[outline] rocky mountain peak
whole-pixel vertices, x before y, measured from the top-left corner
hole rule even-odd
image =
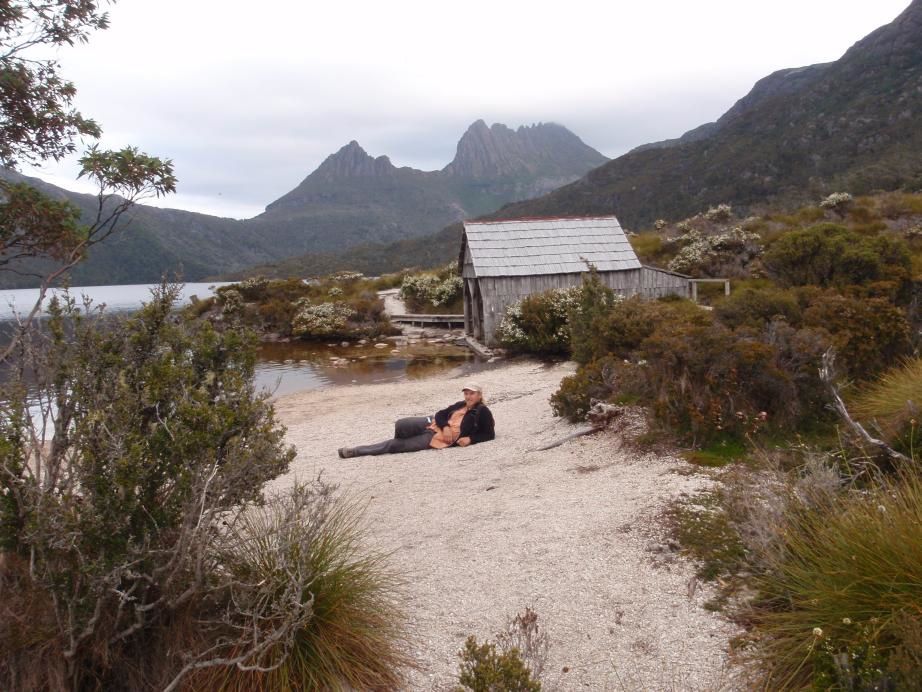
[[[357,141],[353,140],[335,153],[326,158],[313,175],[331,180],[336,179],[355,177],[366,177],[386,175],[395,169],[387,156],[372,157],[361,147]]]
[[[570,168],[592,169],[608,160],[598,152],[584,144],[579,138],[564,127],[553,123],[540,123],[530,126],[520,126],[516,131],[499,122],[489,126],[481,119],[474,122],[459,140],[455,157],[442,171],[450,177],[474,179],[495,179],[519,175],[531,175],[540,170],[545,174],[552,173],[567,174]]]

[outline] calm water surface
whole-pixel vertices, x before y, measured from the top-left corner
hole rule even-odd
[[[158,286],[151,284],[134,285],[74,287],[70,289],[70,294],[80,300],[81,296],[86,296],[92,299],[94,306],[105,305],[108,312],[136,311],[142,304],[151,298],[151,292]],[[39,296],[39,289],[15,289],[11,290],[0,290],[0,320],[9,320],[13,318],[14,312],[27,314],[32,308]],[[194,296],[204,299],[211,296],[215,288],[227,284],[219,283],[189,283],[184,285],[179,300],[183,305]],[[52,289],[46,296],[46,304],[53,295],[63,293],[63,289]]]
[[[448,345],[422,345],[415,347],[400,346],[399,353],[391,353],[396,348],[390,344],[384,349],[375,349],[372,343],[364,346],[320,343],[292,342],[264,344],[260,347],[255,379],[257,387],[266,389],[278,396],[299,391],[357,384],[387,382],[421,378],[461,366],[476,367],[475,357],[466,349]],[[89,296],[95,305],[105,304],[107,312],[120,312],[136,310],[150,298],[154,285],[74,287],[70,289],[71,296]],[[38,289],[0,290],[0,322],[11,320],[15,312],[28,313],[38,297]],[[179,304],[184,304],[194,296],[203,299],[211,296],[222,283],[192,283],[184,285]]]

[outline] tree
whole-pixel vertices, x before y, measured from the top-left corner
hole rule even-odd
[[[88,0],[49,0],[45,2],[0,1],[0,165],[14,169],[19,163],[58,160],[76,151],[77,137],[99,138],[101,127],[71,107],[77,88],[61,77],[56,61],[35,57],[37,49],[86,42],[93,30],[108,28],[108,15],[100,10],[100,3]],[[29,185],[0,181],[0,269],[34,274],[40,281],[40,298],[22,321],[27,326],[38,313],[48,289],[86,256],[88,250],[114,233],[125,212],[141,199],[175,192],[176,181],[171,161],[145,155],[131,146],[118,151],[102,151],[93,146],[80,158],[81,176],[92,180],[98,188],[96,217],[82,224],[79,210],[71,204],[49,198]],[[0,354],[0,363],[10,357],[18,335]],[[45,259],[49,262],[22,265],[23,260]]]
[[[286,471],[293,457],[267,395],[253,390],[254,338],[230,317],[216,323],[175,315],[178,287],[163,285],[136,316],[117,320],[68,296],[50,301],[47,320],[37,320],[41,297],[0,357],[0,688],[21,690],[330,688],[389,689],[399,687],[403,640],[393,598],[394,581],[378,556],[365,551],[354,506],[340,503],[326,483],[298,484],[284,497],[265,497],[264,484]],[[59,77],[56,64],[23,57],[31,48],[84,42],[89,32],[108,25],[98,3],[79,0],[0,2],[0,164],[56,158],[73,151],[76,136],[99,136],[99,127],[70,108],[75,87]],[[73,206],[47,198],[28,186],[0,183],[0,270],[20,270],[22,260],[55,262],[41,277],[41,294],[119,226],[126,211],[138,200],[175,191],[172,164],[129,148],[107,153],[92,146],[81,159],[81,172],[99,188],[95,218],[84,224]]]

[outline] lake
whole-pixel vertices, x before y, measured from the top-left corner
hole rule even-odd
[[[134,285],[74,287],[70,289],[70,294],[78,298],[84,295],[92,299],[94,305],[105,305],[107,312],[120,312],[137,310],[142,303],[150,299],[152,290],[158,286],[151,284]],[[14,289],[12,290],[0,290],[0,320],[7,321],[13,318],[14,312],[29,313],[39,296],[39,289]],[[183,305],[194,296],[204,299],[213,295],[214,289],[227,283],[189,283],[184,285],[180,297],[180,301]],[[63,293],[62,289],[51,289],[46,296],[46,303],[53,295]]]
[[[256,387],[268,390],[278,396],[304,390],[311,390],[334,386],[395,381],[424,377],[459,366],[477,367],[476,358],[467,348],[423,338],[397,343],[388,342],[386,347],[377,347],[372,343],[361,345],[349,342],[322,343],[297,341],[282,343],[267,343],[260,346],[255,379]],[[140,285],[76,287],[69,289],[72,296],[87,295],[95,305],[106,304],[106,312],[122,312],[135,310],[150,297],[155,285]],[[15,311],[21,313],[30,311],[38,296],[38,289],[0,290],[0,322],[11,320]],[[212,295],[215,288],[226,284],[220,283],[189,283],[184,286],[180,299],[183,306],[193,296],[204,299]]]

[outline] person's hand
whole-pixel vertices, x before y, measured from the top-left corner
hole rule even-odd
[[[457,440],[458,447],[459,446],[464,447],[470,445],[471,443],[471,438],[469,437],[462,437]]]

